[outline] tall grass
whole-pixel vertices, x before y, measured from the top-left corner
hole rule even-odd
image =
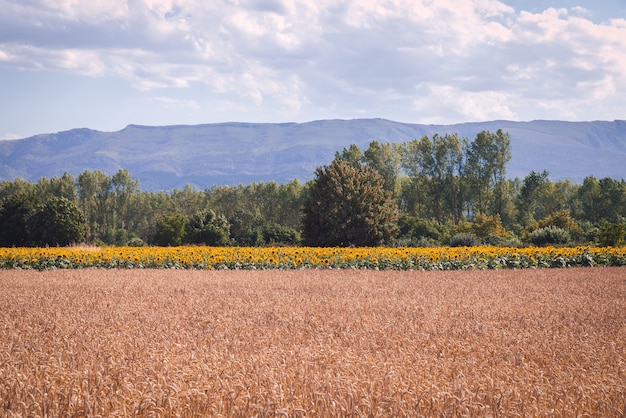
[[[415,272],[343,270],[262,271],[136,270],[100,270],[86,269],[57,271],[3,270],[0,277],[0,416],[544,416],[579,416],[622,417],[626,409],[626,268],[581,269]]]

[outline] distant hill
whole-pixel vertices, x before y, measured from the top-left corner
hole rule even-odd
[[[524,122],[496,121],[450,125],[425,125],[401,123],[380,119],[324,120],[302,123],[259,124],[253,123],[223,123],[187,126],[144,126],[130,125],[118,132],[103,132],[86,129],[78,129],[52,134],[44,134],[13,141],[0,141],[0,181],[18,178],[36,182],[40,177],[60,176],[65,172],[76,175],[86,170],[99,170],[112,174],[121,168],[127,169],[133,177],[139,179],[142,190],[166,190],[190,184],[201,189],[215,185],[227,185],[273,181],[284,183],[296,178],[304,182],[314,177],[314,168],[331,163],[336,152],[353,143],[365,150],[372,139],[381,142],[402,142],[427,135],[450,133],[472,139],[481,131],[502,129],[510,133],[512,141],[512,158],[507,168],[507,176],[523,178],[531,171],[549,170],[551,180],[568,179],[579,183],[588,175],[618,179],[626,178],[626,121],[567,122],[557,121],[538,121]]]

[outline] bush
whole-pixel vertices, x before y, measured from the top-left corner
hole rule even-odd
[[[432,240],[432,239],[424,237],[416,237],[402,236],[396,240],[395,245],[397,247],[435,247],[440,245]]]
[[[208,209],[196,213],[186,224],[185,229],[185,236],[184,240],[186,243],[212,245],[215,246],[224,246],[229,244],[230,240],[230,225],[226,218],[222,215],[217,215],[212,210]]]
[[[452,247],[460,247],[464,246],[467,247],[480,245],[480,239],[473,233],[457,233],[451,237],[449,245]]]
[[[187,220],[183,215],[177,214],[166,215],[157,221],[156,228],[156,232],[154,238],[154,243],[159,246],[177,246],[181,245],[185,234],[185,227]]]
[[[477,214],[474,218],[472,224],[472,230],[478,237],[482,238],[490,236],[502,235],[506,235],[506,230],[503,228],[501,219],[499,214],[488,216],[481,214]]]
[[[134,237],[130,239],[127,245],[131,247],[142,247],[146,245],[146,244],[141,238],[137,237]]]
[[[580,228],[576,220],[571,217],[569,211],[565,210],[560,210],[550,214],[541,220],[537,223],[539,228],[544,228],[550,226],[556,227],[572,232],[579,231]]]
[[[597,238],[599,245],[604,246],[611,246],[615,247],[622,246],[626,244],[626,225],[622,223],[616,223],[604,222],[598,230]]]
[[[398,225],[400,230],[400,235],[404,242],[421,243],[418,245],[404,245],[407,246],[425,246],[421,244],[428,243],[435,244],[444,242],[446,238],[450,236],[449,228],[440,224],[436,221],[403,214],[398,221]]]
[[[485,245],[501,247],[511,247],[518,248],[523,247],[522,241],[517,237],[511,233],[503,235],[490,235],[481,239],[482,243]]]
[[[53,245],[64,246],[74,243],[80,243],[84,241],[87,229],[85,216],[76,205],[66,198],[60,197],[51,197],[46,203],[38,207],[29,220],[31,227],[31,238],[34,245],[39,246]]]
[[[562,228],[557,227],[553,226],[547,226],[549,227],[540,228],[530,233],[528,240],[534,245],[540,246],[544,245],[561,244],[565,244],[570,241],[570,235],[568,231]]]
[[[30,229],[30,219],[33,214],[40,203],[36,198],[25,195],[13,195],[0,202],[0,246],[4,247],[19,246],[26,246],[31,245]]]
[[[264,241],[266,245],[284,244],[289,245],[296,245],[300,243],[301,239],[299,232],[294,229],[290,227],[278,224],[269,224],[264,227],[262,232]]]
[[[114,229],[116,228],[108,228],[101,234],[101,240],[107,245],[119,246],[123,246],[127,244],[129,240],[128,232],[124,229],[120,228]]]

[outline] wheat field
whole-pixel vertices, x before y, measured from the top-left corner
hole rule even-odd
[[[359,270],[237,271],[113,270],[88,269],[43,271],[0,270],[0,417],[142,416],[184,417],[201,416],[267,417],[370,416],[561,416],[626,417],[626,267],[489,271],[407,272]]]

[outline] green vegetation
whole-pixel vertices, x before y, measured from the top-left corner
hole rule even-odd
[[[315,179],[309,187],[304,207],[303,230],[306,244],[314,246],[377,246],[391,243],[397,234],[397,208],[390,193],[384,189],[384,179],[378,172],[369,167],[350,163],[341,159],[335,159],[331,165],[317,170]]]
[[[365,151],[354,145],[337,152],[331,165],[317,169],[315,179],[305,184],[295,180],[283,185],[272,182],[233,186],[212,186],[200,191],[190,186],[165,192],[144,192],[125,169],[111,175],[98,171],[85,171],[75,178],[69,174],[32,183],[20,180],[0,182],[0,246],[64,245],[83,242],[99,245],[168,245],[191,244],[252,246],[309,244],[314,245],[396,245],[400,246],[487,245],[506,246],[591,244],[621,246],[626,243],[626,181],[588,176],[580,185],[566,180],[550,181],[548,172],[530,172],[524,179],[506,177],[506,166],[511,157],[510,138],[506,131],[481,132],[472,140],[452,135],[424,137],[397,144],[371,142]]]

